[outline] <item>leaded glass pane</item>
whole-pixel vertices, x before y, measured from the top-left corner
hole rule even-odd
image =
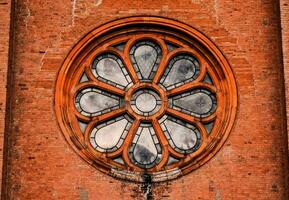
[[[113,46],[115,48],[119,50],[119,51],[123,51],[125,47],[125,44],[127,43],[123,42],[118,44],[117,44]]]
[[[152,47],[148,45],[142,45],[135,50],[134,56],[137,64],[143,77],[146,79],[148,78],[151,71],[157,58],[157,54],[156,50]]]
[[[138,91],[133,95],[130,103],[132,108],[137,114],[145,116],[150,116],[158,112],[161,106],[162,102],[158,94],[155,92],[151,90],[147,89],[143,89]]]
[[[152,167],[160,161],[161,157],[161,150],[158,138],[157,137],[154,130],[151,125],[152,124],[141,124],[137,131],[137,132],[133,140],[132,147],[131,145],[130,152],[130,157],[131,159],[135,164],[144,168],[148,168]]]
[[[75,99],[75,106],[76,108],[82,115],[90,117],[99,115],[116,109],[120,107],[123,103],[121,99],[117,96],[108,93],[94,88],[87,88],[85,89],[80,91],[77,95]]]
[[[201,143],[201,135],[199,130],[193,125],[174,118],[169,116],[164,116],[163,118],[159,120],[161,127],[165,134],[166,138],[167,138],[169,143],[172,148],[181,153],[189,153],[193,152],[198,149]]]
[[[168,42],[166,42],[167,46],[169,52],[174,50],[180,47],[178,47],[178,46],[172,43]]]
[[[93,63],[93,73],[97,79],[108,83],[112,85],[120,88],[123,89],[129,85],[132,82],[125,67],[124,66],[122,61],[116,56],[108,53],[109,54],[104,54],[96,58]]]
[[[161,60],[161,53],[162,53],[161,49],[158,45],[153,42],[149,41],[142,41],[137,43],[132,47],[130,51],[130,55],[131,61],[139,79],[142,81],[150,81],[152,80]]]
[[[214,125],[214,121],[212,122],[211,122],[204,124],[207,134],[210,134],[212,130]]]
[[[78,124],[80,129],[82,133],[84,133],[88,124],[80,121],[78,121]]]
[[[80,84],[81,83],[89,81],[89,80],[86,74],[84,72],[80,80]]]
[[[124,140],[126,137],[130,127],[132,123],[130,118],[127,116],[122,116],[117,118],[98,125],[93,129],[90,135],[90,142],[93,147],[97,150],[101,152],[111,152],[116,150],[122,145]]]
[[[118,157],[114,159],[113,160],[113,161],[118,163],[119,164],[124,165],[124,161],[121,156],[119,157]]]
[[[209,74],[207,73],[205,76],[204,80],[203,81],[203,82],[213,85],[213,82]]]
[[[170,106],[171,107],[182,112],[198,117],[204,117],[208,116],[214,112],[215,112],[217,104],[216,98],[210,91],[203,89],[197,89],[186,93],[173,97],[171,101]]]
[[[196,79],[199,74],[200,70],[199,63],[193,56],[187,55],[179,55],[175,57],[169,62],[169,63],[160,81],[160,84],[166,88],[168,90],[184,84],[191,81]]]
[[[173,157],[169,156],[168,160],[167,165],[169,165],[179,162],[179,160]]]

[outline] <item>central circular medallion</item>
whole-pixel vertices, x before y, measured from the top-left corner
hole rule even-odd
[[[148,112],[153,110],[157,104],[156,99],[154,96],[148,93],[142,93],[144,94],[140,94],[136,99],[136,106],[140,111],[144,112]]]
[[[132,109],[134,112],[142,116],[150,116],[154,114],[159,111],[160,108],[162,103],[160,96],[154,91],[150,89],[140,89],[134,93],[130,102]]]

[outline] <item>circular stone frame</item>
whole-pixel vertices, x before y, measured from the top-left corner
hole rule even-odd
[[[147,176],[150,176],[153,182],[159,182],[174,179],[188,173],[204,164],[215,155],[225,142],[234,123],[237,109],[237,91],[235,79],[229,63],[221,52],[214,43],[199,31],[192,27],[181,22],[170,19],[157,17],[128,17],[109,22],[98,27],[87,34],[74,46],[65,59],[59,72],[57,78],[55,92],[55,109],[57,120],[61,130],[67,141],[77,154],[87,162],[101,171],[114,177],[137,182],[144,182]],[[190,155],[183,160],[182,164],[174,165],[170,168],[160,167],[155,167],[151,170],[147,170],[136,168],[129,166],[125,169],[118,165],[110,162],[104,154],[100,154],[94,151],[87,143],[88,139],[82,133],[73,115],[77,115],[75,108],[71,101],[79,91],[85,88],[88,84],[79,83],[76,88],[75,84],[83,73],[78,68],[84,68],[91,64],[86,61],[101,53],[101,49],[100,44],[108,41],[113,37],[117,39],[118,34],[124,36],[125,34],[139,32],[144,33],[143,38],[148,37],[158,42],[160,40],[152,33],[165,34],[178,38],[174,40],[177,44],[179,38],[185,41],[194,47],[190,52],[200,61],[209,64],[208,69],[213,76],[211,77],[213,82],[218,84],[214,88],[218,101],[218,108],[215,115],[215,124],[213,130],[207,138],[206,144]],[[130,101],[129,97],[140,88],[150,88],[156,91],[162,91],[157,84],[137,83],[129,89],[127,94],[121,93],[125,97],[125,101]],[[168,104],[166,94],[159,93],[160,97],[165,100],[162,104],[159,111],[146,119],[154,121],[157,117],[162,115]],[[108,113],[107,115],[113,114],[120,115],[126,112],[131,113],[135,118],[140,117],[131,108],[128,104],[125,108]],[[200,128],[199,121],[195,124],[202,132],[206,132],[204,127]],[[95,121],[100,122],[105,119],[101,117],[94,117]],[[86,132],[92,130],[96,123],[88,126]],[[203,84],[203,88],[213,89],[207,84]],[[115,90],[111,88],[112,93],[118,94],[120,90]],[[98,82],[100,88],[105,87],[101,81]],[[131,129],[137,129],[137,126],[133,124]],[[128,49],[134,44],[127,43]],[[171,115],[177,114],[168,109]],[[107,46],[102,45],[104,49]],[[182,53],[181,49],[178,53]],[[94,50],[98,47],[97,51]]]

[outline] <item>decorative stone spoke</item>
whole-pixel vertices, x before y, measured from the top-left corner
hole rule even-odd
[[[124,62],[125,62],[125,65],[127,70],[130,75],[131,78],[134,83],[140,82],[139,81],[139,79],[130,61],[127,57],[124,58],[126,58]]]
[[[167,45],[165,44],[163,40],[160,41],[160,42],[162,49],[162,59],[158,68],[153,79],[153,82],[156,84],[158,84],[161,78],[161,77],[167,66],[168,58],[169,58]]]
[[[93,122],[97,123],[105,121],[109,119],[112,119],[121,115],[125,113],[125,108],[119,108],[119,109],[109,112],[99,116],[93,118]]]
[[[123,147],[122,156],[124,160],[128,166],[128,167],[133,168],[138,168],[137,166],[132,163],[129,157],[129,147],[131,146],[133,139],[135,136],[140,124],[140,120],[136,119],[133,123],[130,129],[123,145]]]
[[[202,120],[200,119],[192,116],[181,112],[170,108],[168,108],[166,112],[167,112],[167,114],[171,115],[176,118],[189,122],[196,122]]]
[[[124,51],[124,60],[127,71],[128,71],[133,82],[133,83],[137,83],[139,82],[139,78],[134,68],[130,59],[130,53],[129,53],[132,46],[135,42],[135,38],[133,38],[129,40],[126,45]]]
[[[170,146],[168,146],[169,155],[173,155],[171,156],[175,157],[179,159],[181,159],[185,158],[186,155],[182,153],[180,153],[175,150]]]
[[[216,93],[217,91],[216,87],[212,85],[206,83],[191,81],[193,82],[190,82],[181,86],[174,88],[166,92],[168,96],[172,96],[184,93],[188,91],[196,89],[201,88],[207,89],[213,93]]]
[[[169,153],[168,152],[168,142],[163,132],[157,119],[154,119],[152,122],[153,127],[160,142],[162,149],[162,158],[158,165],[156,167],[157,169],[161,169],[167,162]]]

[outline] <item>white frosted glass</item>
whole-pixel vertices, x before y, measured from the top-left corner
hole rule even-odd
[[[177,83],[182,82],[193,77],[195,73],[195,66],[193,62],[187,59],[180,59],[174,63],[170,71],[164,81],[163,85],[166,87]]]
[[[88,92],[82,95],[80,99],[80,105],[83,110],[88,113],[93,113],[101,111],[105,109],[111,108],[118,105],[119,103],[119,101],[117,100],[102,94],[96,92],[90,91],[92,92]]]
[[[212,99],[211,99],[209,95],[204,93],[198,92],[199,93],[192,94],[181,98],[174,101],[174,105],[185,109],[197,114],[205,114],[210,111],[213,105]]]
[[[174,143],[178,148],[184,150],[188,150],[194,147],[196,143],[197,139],[196,133],[193,130],[179,124],[175,122],[168,120],[167,121],[166,119],[165,124]]]
[[[128,85],[128,83],[119,65],[114,59],[110,58],[103,58],[98,62],[96,66],[96,70],[99,76],[105,79],[112,81],[121,85],[124,86]]]
[[[115,147],[118,142],[127,124],[127,120],[125,118],[114,123],[108,125],[98,130],[97,131],[95,134],[95,141],[97,145],[104,149],[109,149]]]
[[[152,137],[150,133],[148,128],[143,128],[143,129],[136,144],[135,148],[133,152],[134,157],[137,162],[144,165],[149,164],[150,164],[156,159],[157,155],[157,150]]]
[[[136,49],[134,55],[136,62],[139,67],[141,73],[144,78],[146,79],[149,77],[150,73],[152,70],[157,59],[157,51],[152,47],[148,45],[142,45]]]

